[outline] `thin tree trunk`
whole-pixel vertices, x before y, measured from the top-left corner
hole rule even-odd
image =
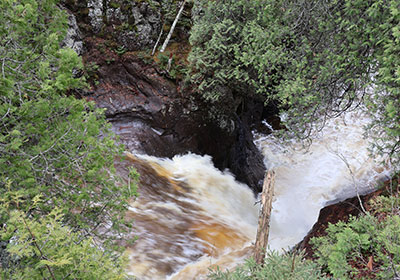
[[[167,66],[167,72],[169,72],[171,68],[173,55],[174,54],[170,53]]]
[[[174,30],[177,23],[183,11],[185,4],[187,0],[184,0],[178,13],[173,23],[165,41],[160,51],[161,53],[164,52],[166,48]]]
[[[156,50],[160,40],[163,33],[164,24],[163,26],[162,24],[161,30],[159,34],[158,38],[153,48],[152,53],[151,55],[153,56]]]
[[[255,255],[254,253],[255,260],[258,264],[262,264],[264,260],[265,256],[265,251],[267,247],[268,243],[269,230],[270,226],[270,219],[272,207],[272,201],[274,193],[275,174],[274,171],[268,171],[264,179],[262,195],[261,196],[261,209],[259,217],[258,227],[256,240],[255,247]]]

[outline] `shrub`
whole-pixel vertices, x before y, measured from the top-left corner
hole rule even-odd
[[[97,271],[89,272],[86,266],[103,271],[91,265],[92,260],[109,262],[98,257],[104,253],[113,251],[114,242],[126,227],[124,219],[129,197],[133,194],[130,188],[118,180],[113,163],[116,157],[122,153],[123,147],[116,145],[103,110],[96,108],[95,104],[73,98],[71,91],[84,87],[85,80],[74,75],[82,66],[81,58],[71,49],[59,47],[68,29],[67,14],[57,6],[58,0],[0,0],[0,180],[0,227],[2,241],[8,244],[8,250],[15,262],[11,262],[6,272],[11,279],[38,279],[49,278],[50,276],[39,277],[37,273],[46,271],[45,266],[68,267],[75,279],[84,279]],[[87,259],[81,253],[75,257],[83,259],[80,273],[68,266],[68,259],[58,261],[60,247],[69,243],[70,248],[85,249]],[[41,237],[46,239],[39,247],[48,249],[45,259],[34,247]],[[68,279],[68,273],[56,279]],[[115,271],[109,266],[105,265],[111,271]],[[95,245],[91,240],[99,241]]]
[[[9,262],[5,267],[0,268],[0,279],[76,279],[89,280],[93,279],[116,280],[127,279],[125,273],[125,263],[124,259],[98,249],[94,241],[91,237],[83,237],[78,233],[73,231],[70,227],[63,225],[64,216],[60,208],[55,208],[47,215],[42,216],[36,219],[19,210],[12,210],[4,204],[0,207],[0,213],[4,214],[4,211],[8,211],[10,216],[5,227],[0,232],[0,236],[3,241],[12,238],[7,247]],[[32,212],[41,200],[39,197],[34,197],[32,205]],[[18,198],[13,202],[18,203]]]
[[[327,236],[312,239],[311,243],[314,245],[318,263],[324,266],[328,272],[338,279],[347,279],[351,277],[363,275],[362,273],[366,271],[370,271],[370,276],[374,278],[385,279],[392,279],[397,276],[400,268],[400,217],[396,215],[388,216],[382,222],[375,217],[370,215],[365,215],[357,218],[353,217],[346,223],[340,222],[334,225],[330,225],[327,230]]]
[[[218,269],[212,270],[209,275],[209,278],[215,280],[246,280],[257,279],[280,280],[294,280],[327,279],[321,272],[320,267],[316,264],[309,260],[305,260],[303,254],[292,253],[280,254],[276,252],[268,252],[263,265],[257,264],[252,258],[247,260],[243,266],[240,266],[230,273],[229,271],[223,272]]]

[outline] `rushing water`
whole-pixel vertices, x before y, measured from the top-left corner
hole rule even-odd
[[[134,232],[139,238],[129,249],[132,273],[142,279],[181,279],[200,279],[198,274],[206,274],[210,265],[216,264],[225,267],[232,265],[238,260],[249,255],[250,249],[246,249],[251,243],[256,233],[258,208],[254,206],[255,200],[253,193],[246,185],[236,182],[231,174],[222,172],[212,166],[211,157],[189,154],[182,156],[177,156],[170,160],[144,156],[136,157],[130,156],[131,161],[141,174],[140,196],[131,206],[129,216],[134,218]]]
[[[167,159],[163,159],[147,156],[129,155],[130,160],[118,168],[122,174],[126,174],[128,166],[134,165],[141,174],[139,198],[132,202],[128,216],[134,219],[133,234],[139,238],[133,245],[127,245],[130,258],[130,273],[141,279],[204,279],[210,266],[219,266],[224,269],[230,269],[251,255],[257,228],[258,212],[258,205],[252,193],[246,185],[237,182],[229,172],[222,172],[213,167],[211,157],[189,154]],[[265,156],[266,167],[276,171],[275,195],[271,220],[269,249],[281,250],[293,246],[305,236],[317,219],[320,208],[331,201],[352,196],[357,192],[366,192],[380,179],[388,175],[388,170],[368,156],[368,142],[362,138],[362,127],[368,120],[360,114],[352,113],[338,119],[332,120],[308,149],[303,149],[300,143],[293,142],[289,145],[282,146],[279,140],[272,135],[266,136],[255,133],[256,143]]]
[[[319,210],[329,203],[372,191],[378,181],[385,179],[389,176],[389,169],[383,162],[383,158],[371,158],[368,151],[369,143],[363,136],[363,128],[369,121],[362,112],[352,112],[333,120],[329,121],[319,137],[313,140],[312,144],[307,148],[303,148],[302,144],[295,142],[282,146],[278,140],[272,136],[256,135],[256,142],[265,156],[265,163],[268,169],[274,169],[276,173],[275,190],[275,198],[273,202],[273,210],[271,215],[270,248],[277,250],[290,247],[297,243],[306,235],[318,218]]]

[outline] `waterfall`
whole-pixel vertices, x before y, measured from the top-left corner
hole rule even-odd
[[[209,266],[218,266],[222,269],[231,269],[252,255],[252,245],[256,235],[259,207],[253,194],[247,186],[236,181],[228,171],[222,172],[214,167],[210,157],[191,154],[176,156],[170,160],[141,155],[130,156],[130,160],[119,166],[120,173],[125,175],[127,168],[131,165],[135,166],[141,174],[139,198],[132,202],[128,216],[134,219],[132,237],[136,235],[139,239],[132,245],[126,245],[130,260],[129,272],[141,279],[205,279]],[[272,134],[267,136],[255,133],[255,142],[264,155],[266,166],[276,172],[275,194],[271,222],[269,249],[280,250],[289,248],[300,242],[317,220],[319,211],[325,205],[334,201],[370,191],[378,181],[389,176],[389,166],[385,165],[383,158],[370,158],[368,152],[368,141],[363,138],[363,126],[369,121],[361,112],[353,112],[328,122],[321,134],[315,138],[310,146],[305,148],[294,140],[284,145]]]
[[[266,167],[276,171],[275,196],[271,218],[270,241],[270,248],[275,250],[286,249],[301,241],[317,220],[320,209],[329,204],[360,194],[364,194],[373,191],[377,182],[388,178],[390,169],[382,157],[371,158],[368,149],[370,145],[369,141],[363,137],[364,128],[370,121],[361,110],[345,114],[338,118],[329,120],[320,134],[313,140],[311,146],[305,147],[294,140],[284,145],[273,135],[266,136],[255,133],[256,143],[264,155]]]
[[[232,266],[239,260],[249,256],[251,243],[254,239],[257,230],[258,210],[253,193],[246,185],[237,182],[229,172],[222,172],[215,168],[209,156],[201,156],[193,154],[189,154],[167,159],[162,159],[146,156],[130,157],[142,175],[139,191],[140,195],[138,199],[131,204],[129,216],[134,219],[134,234],[138,235],[138,240],[128,249],[131,260],[130,271],[140,279],[201,279],[199,274],[206,274],[209,266],[217,264],[226,267]]]

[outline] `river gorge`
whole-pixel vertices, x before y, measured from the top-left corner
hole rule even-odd
[[[339,0],[335,1],[211,0],[1,0],[0,6],[0,279],[181,280],[229,280],[400,279],[400,0],[380,1]]]
[[[104,6],[107,1],[89,1],[66,1],[66,7],[72,11],[70,25],[76,32],[70,32],[82,56],[89,73],[90,90],[78,93],[79,97],[95,102],[99,108],[104,108],[112,129],[126,149],[125,161],[116,161],[117,173],[127,180],[130,167],[134,167],[140,175],[138,198],[132,198],[127,216],[132,222],[133,228],[124,245],[129,259],[129,274],[141,279],[205,279],[210,268],[233,269],[253,254],[260,205],[257,196],[261,189],[265,170],[274,170],[276,175],[275,192],[272,207],[269,249],[279,251],[290,250],[304,238],[317,221],[320,209],[347,198],[373,191],[381,181],[389,178],[391,169],[387,159],[369,156],[369,140],[364,138],[364,126],[370,121],[361,108],[329,120],[322,131],[306,146],[294,139],[283,141],[274,132],[279,126],[277,106],[266,105],[258,96],[249,94],[241,104],[233,89],[221,88],[229,98],[220,103],[220,111],[235,105],[234,114],[225,119],[210,119],[212,108],[158,63],[158,59],[148,54],[160,32],[163,3],[151,6],[145,1],[137,1],[127,4]],[[187,42],[190,26],[180,26],[171,53],[186,60],[191,47]],[[190,8],[183,15],[190,21]]]
[[[139,186],[139,197],[132,203],[128,214],[134,221],[132,236],[137,236],[135,243],[128,247],[130,262],[130,273],[141,279],[205,279],[210,267],[219,267],[223,270],[233,268],[252,255],[257,227],[259,205],[252,191],[245,184],[237,182],[229,170],[223,172],[215,168],[210,157],[206,155],[187,154],[177,155],[170,159],[143,155],[140,151],[130,151],[119,169],[125,175],[129,166],[135,166],[141,175]],[[265,165],[276,172],[276,181],[268,249],[281,251],[288,250],[300,242],[317,220],[320,209],[329,204],[360,194],[371,192],[376,187],[378,182],[387,178],[390,170],[389,166],[384,166],[381,158],[370,159],[368,151],[368,141],[363,138],[363,126],[369,120],[360,112],[352,112],[329,122],[312,144],[306,147],[294,140],[283,143],[272,134],[266,135],[254,132],[256,146],[263,152]]]

